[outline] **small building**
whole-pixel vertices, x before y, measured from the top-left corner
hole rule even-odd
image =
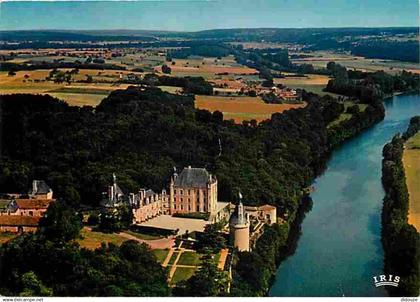
[[[15,199],[10,202],[5,212],[3,212],[3,215],[11,215],[39,217],[42,217],[47,210],[50,204],[56,200],[52,199]]]
[[[37,230],[39,221],[41,217],[28,216],[12,215],[0,215],[0,232],[10,232],[15,233],[30,232],[34,232]]]

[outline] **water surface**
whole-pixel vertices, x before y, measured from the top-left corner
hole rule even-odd
[[[384,192],[381,183],[382,148],[396,133],[405,131],[412,116],[420,114],[420,95],[403,95],[385,101],[386,115],[384,120],[344,144],[333,153],[325,173],[315,180],[316,191],[311,195],[313,199],[313,207],[302,223],[302,232],[295,254],[284,261],[278,269],[276,279],[270,291],[271,296],[386,296],[384,288],[376,288],[372,282],[372,277],[383,272],[383,251],[380,239],[381,222],[380,217]]]

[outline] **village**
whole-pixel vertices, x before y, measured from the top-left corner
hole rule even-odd
[[[131,230],[123,230],[115,235],[108,235],[113,239],[117,236],[121,236],[118,241],[133,240],[147,244],[154,252],[161,264],[169,269],[169,283],[174,284],[191,276],[199,266],[201,259],[196,247],[201,236],[208,226],[219,225],[221,233],[226,239],[228,244],[213,256],[219,269],[229,271],[231,263],[232,255],[235,251],[251,251],[257,240],[262,234],[264,230],[264,225],[272,225],[278,221],[276,207],[267,204],[259,206],[243,206],[241,194],[236,201],[219,201],[217,197],[217,178],[205,169],[187,166],[178,174],[175,169],[169,182],[168,189],[164,188],[161,192],[157,193],[150,189],[139,188],[138,192],[124,192],[118,184],[117,177],[114,173],[111,182],[103,196],[101,206],[98,210],[100,216],[115,215],[121,207],[128,207],[132,213],[133,220]],[[9,193],[1,193],[0,206],[0,237],[15,236],[22,233],[37,231],[39,222],[53,202],[65,202],[54,198],[52,190],[44,180],[33,180],[32,187],[27,194]],[[85,225],[83,235],[87,241],[91,240],[90,234],[100,233],[87,223],[84,218]],[[108,238],[106,235],[100,238],[106,242]]]

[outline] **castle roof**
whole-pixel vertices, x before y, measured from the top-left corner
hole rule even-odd
[[[266,205],[263,205],[257,208],[260,210],[263,211],[268,211],[276,209],[276,207],[268,204],[264,204]]]
[[[40,217],[27,216],[13,215],[0,215],[0,226],[37,226],[39,221]]]
[[[145,197],[149,197],[155,195],[153,194],[157,194],[151,189],[149,189],[145,191]]]
[[[174,185],[178,187],[206,187],[208,183],[212,181],[210,174],[208,172],[205,168],[194,168],[188,167],[183,169],[181,173],[175,178]]]
[[[43,194],[49,193],[51,190],[51,189],[46,183],[44,180],[33,180],[32,187],[32,191],[31,189],[30,195]]]

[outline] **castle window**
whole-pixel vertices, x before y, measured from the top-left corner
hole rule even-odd
[[[188,190],[188,194],[190,195],[191,194],[191,190]]]
[[[180,192],[181,196],[183,194],[183,190],[181,188]]]
[[[175,194],[177,194],[177,190],[175,188],[174,193]]]
[[[197,205],[197,212],[201,211],[200,210],[199,205]]]

